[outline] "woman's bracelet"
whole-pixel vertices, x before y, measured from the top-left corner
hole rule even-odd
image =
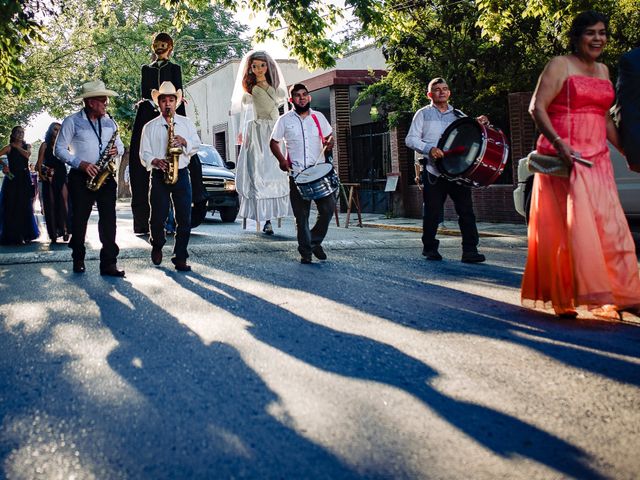
[[[561,136],[560,135],[556,135],[556,137],[552,140],[551,144],[555,146],[556,142],[559,140],[561,140]]]

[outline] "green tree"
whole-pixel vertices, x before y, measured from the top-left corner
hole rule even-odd
[[[67,0],[65,11],[49,23],[46,44],[31,45],[20,75],[24,86],[21,91],[14,90],[0,101],[0,137],[16,123],[25,124],[32,115],[44,110],[60,118],[79,107],[71,101],[83,82],[98,78],[104,80],[108,87],[118,92],[119,96],[112,99],[109,110],[120,125],[124,140],[128,139],[129,131],[135,115],[134,104],[139,99],[140,71],[141,65],[151,62],[151,38],[159,31],[169,31],[176,41],[174,60],[183,66],[183,83],[228,58],[239,56],[250,46],[240,37],[245,28],[233,21],[224,7],[207,7],[198,12],[192,11],[178,33],[173,25],[174,17],[171,11],[150,0],[134,0],[125,4],[113,4],[111,9],[102,12],[99,0]]]
[[[637,45],[640,35],[639,0],[631,0],[592,2],[568,2],[564,8],[555,11],[551,2],[537,1],[462,0],[453,2],[442,0],[394,0],[384,5],[383,21],[368,26],[367,33],[381,45],[392,71],[380,84],[371,86],[361,93],[361,99],[372,98],[378,111],[384,116],[390,112],[404,112],[408,115],[427,103],[426,86],[431,77],[442,76],[447,79],[453,92],[452,103],[472,115],[487,113],[494,123],[505,128],[507,123],[506,110],[507,93],[532,90],[545,63],[553,56],[567,52],[566,32],[574,15],[586,8],[586,3],[611,17],[611,38],[604,60],[614,73],[619,54]],[[392,123],[398,120],[393,114],[389,119]]]

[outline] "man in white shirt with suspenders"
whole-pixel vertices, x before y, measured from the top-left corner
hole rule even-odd
[[[333,147],[332,127],[323,114],[310,108],[312,98],[304,84],[296,84],[291,87],[289,100],[295,108],[284,114],[277,120],[271,137],[270,148],[283,171],[291,171],[295,175],[314,164],[325,148],[330,151]],[[315,225],[310,230],[309,220],[311,201],[303,199],[295,184],[293,177],[290,177],[290,201],[296,221],[298,248],[301,258],[301,263],[308,264],[312,262],[312,255],[321,260],[328,258],[321,245],[325,237],[336,205],[336,197],[334,193],[315,201],[318,213]],[[287,158],[283,154],[279,142],[283,140],[286,146]]]

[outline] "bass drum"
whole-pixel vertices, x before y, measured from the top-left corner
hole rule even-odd
[[[455,121],[446,128],[438,143],[438,148],[444,152],[444,158],[435,163],[443,176],[448,179],[468,186],[479,187],[487,187],[494,183],[503,171],[507,163],[509,150],[506,138],[500,129],[488,125],[484,125],[469,117],[464,117]]]

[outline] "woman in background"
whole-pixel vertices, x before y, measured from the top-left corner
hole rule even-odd
[[[32,200],[34,192],[34,188],[31,179],[28,163],[32,148],[24,142],[24,130],[21,126],[17,126],[12,129],[9,145],[0,149],[0,156],[7,155],[8,165],[3,165],[4,178],[0,195],[0,243],[6,245],[21,245],[35,240],[40,234],[33,210]]]
[[[47,230],[51,243],[57,243],[57,238],[62,237],[64,241],[68,240],[70,231],[68,217],[67,169],[65,164],[54,156],[53,149],[56,138],[61,127],[61,123],[53,122],[49,127],[45,135],[44,142],[40,145],[36,169],[42,184],[42,195],[44,214]]]

